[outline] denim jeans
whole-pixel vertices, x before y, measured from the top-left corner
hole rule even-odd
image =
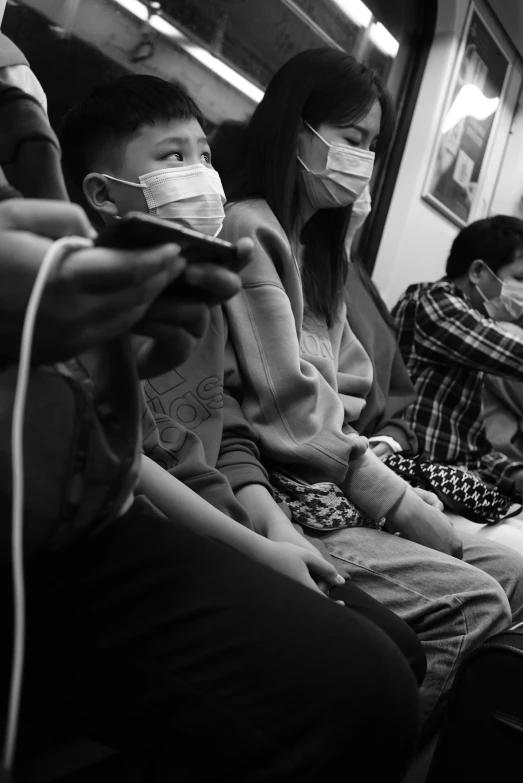
[[[419,634],[427,659],[427,673],[421,689],[423,721],[427,722],[448,692],[463,656],[473,647],[510,624],[512,620],[523,619],[523,556],[499,544],[473,536],[462,536],[464,544],[464,557],[462,561],[390,534],[366,528],[347,528],[321,535],[321,539],[331,554],[347,563],[354,584],[361,588],[405,620]]]

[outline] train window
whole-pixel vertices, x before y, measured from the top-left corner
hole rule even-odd
[[[1,30],[22,49],[47,94],[51,124],[56,126],[67,109],[84,96],[100,81],[125,72],[151,73],[180,83],[198,101],[211,127],[226,119],[243,120],[251,114],[273,74],[283,63],[299,51],[324,45],[338,46],[379,71],[389,86],[398,106],[403,109],[413,66],[422,40],[419,33],[428,4],[407,0],[391,3],[387,0],[283,0],[66,0],[8,0]],[[383,173],[378,169],[374,184],[375,204],[383,187]]]

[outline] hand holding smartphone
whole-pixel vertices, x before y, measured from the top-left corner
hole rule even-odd
[[[143,248],[150,248],[156,245],[174,243],[180,246],[181,254],[188,264],[204,262],[218,264],[232,271],[238,271],[243,265],[239,260],[237,251],[235,246],[228,242],[202,234],[172,222],[137,212],[131,212],[99,235],[95,242],[96,245],[110,248],[135,250]]]
[[[249,262],[250,239],[241,239],[237,246],[217,238],[213,238],[171,222],[138,212],[131,212],[101,234],[96,240],[95,244],[104,247],[119,249],[144,249],[168,243],[176,243],[180,248],[180,254],[188,264],[187,269],[180,279],[168,286],[161,294],[161,299],[176,299],[180,301],[199,301],[210,306],[222,304],[237,292],[240,286],[238,274]]]
[[[177,257],[187,261],[179,276],[164,289],[151,304],[140,322],[135,324],[132,331],[149,339],[141,344],[137,358],[140,377],[155,377],[182,363],[192,351],[205,332],[210,320],[210,309],[223,304],[237,294],[242,286],[238,272],[249,262],[253,244],[249,238],[242,238],[236,245],[206,236],[168,221],[140,213],[129,213],[99,236],[94,243],[101,247],[123,250],[144,250],[167,244],[175,244],[181,249]]]

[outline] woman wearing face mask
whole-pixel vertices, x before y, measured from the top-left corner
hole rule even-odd
[[[243,290],[226,307],[231,339],[240,365],[243,388],[237,391],[245,416],[258,432],[264,462],[306,487],[311,483],[330,482],[369,515],[375,525],[317,532],[317,538],[348,570],[354,582],[415,626],[427,654],[428,672],[422,688],[425,719],[432,715],[451,683],[462,656],[472,646],[511,619],[507,599],[497,580],[504,580],[505,558],[494,550],[484,556],[479,545],[460,540],[445,516],[420,498],[367,448],[367,442],[348,425],[361,412],[371,379],[369,359],[347,325],[344,296],[347,262],[344,246],[352,205],[370,183],[375,154],[387,144],[394,126],[394,112],[389,94],[371,70],[337,49],[321,49],[302,52],[284,65],[272,80],[243,135],[226,154],[215,155],[229,203],[221,237],[231,241],[247,235],[254,240],[253,260],[243,273]],[[255,520],[259,507],[255,487],[236,492]],[[385,517],[389,531],[401,532],[402,538],[377,529]],[[483,571],[459,561],[462,545],[464,559],[473,560]],[[360,378],[361,395],[354,395],[355,378]],[[523,604],[523,584],[520,599],[514,601],[514,610]],[[316,511],[325,511],[316,495]],[[505,585],[512,599],[513,585]]]

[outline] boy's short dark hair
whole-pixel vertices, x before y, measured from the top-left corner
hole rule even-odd
[[[124,145],[145,125],[152,125],[156,122],[176,119],[185,120],[196,119],[201,125],[204,120],[198,105],[182,88],[175,84],[154,76],[133,74],[123,76],[100,85],[83,101],[70,110],[64,117],[59,135],[62,151],[64,169],[81,190],[84,177],[91,172],[94,161],[105,152],[114,160],[121,156]]]
[[[492,217],[476,221],[464,228],[454,240],[447,262],[446,269],[447,276],[454,279],[466,275],[473,261],[477,259],[482,259],[494,273],[514,260],[515,253],[519,250],[523,250],[523,220],[515,217],[502,215]]]

